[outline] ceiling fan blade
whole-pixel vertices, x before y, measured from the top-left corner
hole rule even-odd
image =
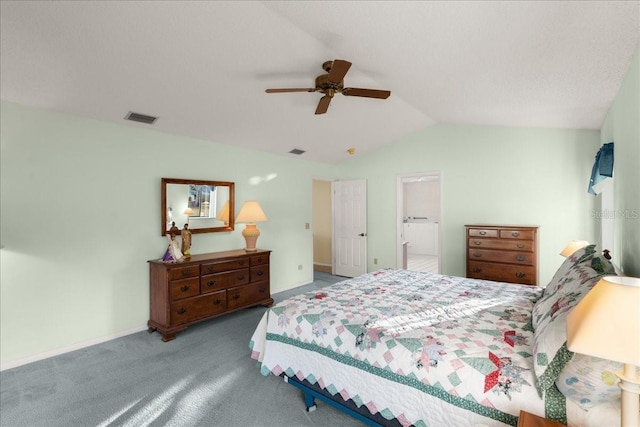
[[[348,96],[368,97],[371,98],[385,99],[389,97],[391,92],[387,90],[364,89],[360,88],[344,88],[342,91],[343,95]]]
[[[317,108],[315,112],[316,115],[321,114],[323,114],[327,112],[332,97],[325,95],[320,100],[318,104]]]
[[[338,84],[342,82],[345,76],[352,64],[348,61],[336,59],[334,60],[330,71],[328,75],[328,79],[331,83]]]
[[[318,89],[314,88],[286,88],[282,89],[266,89],[265,93],[276,93],[295,92],[314,92]]]

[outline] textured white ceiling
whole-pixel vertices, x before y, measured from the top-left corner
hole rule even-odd
[[[460,2],[346,1],[326,2],[260,1],[209,2],[95,1],[1,1],[0,96],[5,100],[135,126],[286,155],[293,148],[308,150],[301,158],[336,164],[348,159],[347,148],[356,147],[355,157],[435,123],[451,123],[598,129],[628,68],[640,35],[640,1],[488,1]],[[339,58],[353,62],[344,85],[392,90],[388,100],[335,96],[326,115],[313,115],[320,93],[265,94],[265,88],[312,87],[324,61]],[[123,121],[128,110],[160,117],[154,126]]]

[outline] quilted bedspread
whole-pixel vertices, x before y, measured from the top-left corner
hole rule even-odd
[[[515,425],[521,408],[537,414],[545,414],[545,403],[536,392],[532,357],[533,330],[531,324],[531,309],[543,290],[533,286],[516,285],[403,270],[384,269],[319,290],[292,297],[274,306],[265,313],[251,340],[252,358],[258,360],[263,374],[284,374],[317,383],[332,394],[339,393],[344,400],[349,399],[388,419],[396,419],[403,425],[431,426],[438,425]]]

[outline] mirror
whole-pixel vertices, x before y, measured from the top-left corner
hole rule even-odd
[[[170,234],[174,222],[179,231],[187,224],[193,234],[201,233],[234,231],[234,182],[162,178],[161,193],[161,214],[162,236]]]

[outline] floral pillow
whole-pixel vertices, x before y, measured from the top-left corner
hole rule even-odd
[[[614,274],[613,265],[605,258],[595,252],[594,245],[589,245],[582,254],[576,256],[576,261],[564,274],[558,281],[558,285],[553,293],[546,293],[536,304],[533,311],[534,333],[534,369],[537,380],[536,385],[539,395],[543,396],[546,390],[553,385],[563,369],[572,359],[574,354],[566,348],[566,316],[603,276]]]
[[[620,390],[617,386],[617,377],[614,373],[622,369],[622,364],[591,356],[576,353],[568,364],[560,373],[555,383],[564,396],[580,405],[583,409],[587,410],[599,404],[612,401],[620,397]]]

